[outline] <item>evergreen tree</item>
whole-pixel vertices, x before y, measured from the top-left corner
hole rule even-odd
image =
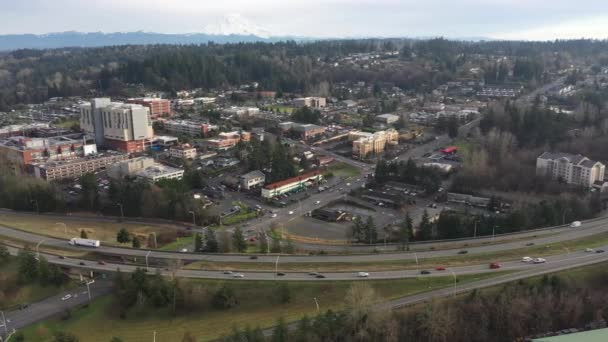
[[[219,246],[215,233],[212,229],[208,229],[205,236],[206,240],[206,251],[210,253],[215,253],[219,252]]]
[[[287,342],[289,341],[289,337],[288,328],[286,323],[283,317],[281,317],[278,321],[276,326],[275,326],[271,340],[273,342]]]
[[[432,224],[430,221],[430,217],[427,210],[425,209],[423,213],[419,227],[419,230],[418,235],[420,240],[430,240],[432,237]]]
[[[140,238],[138,238],[134,236],[132,239],[132,247],[135,248],[139,248],[141,247],[141,243],[139,239]]]
[[[364,235],[365,233],[364,239],[365,243],[373,244],[377,242],[377,230],[372,216],[368,216],[367,220],[364,226]]]
[[[83,228],[80,232],[80,237],[83,239],[88,239],[88,235],[84,229]]]
[[[203,250],[203,239],[202,234],[198,233],[196,233],[194,237],[194,251],[197,252],[202,252]]]
[[[400,239],[401,249],[403,250],[407,249],[409,252],[410,246],[410,242],[412,238],[413,232],[413,222],[411,218],[407,212],[405,218],[405,219],[401,225],[400,230]]]
[[[243,233],[240,227],[237,227],[234,232],[232,236],[232,240],[234,249],[240,253],[245,252],[247,248],[247,244],[244,237]]]
[[[128,243],[131,239],[131,237],[128,231],[124,228],[121,228],[117,234],[117,242],[122,243]]]

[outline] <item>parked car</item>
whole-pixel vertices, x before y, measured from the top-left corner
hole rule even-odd
[[[276,212],[275,214],[274,212],[271,216],[271,218],[276,218],[277,216]]]
[[[67,300],[73,297],[72,296],[71,294],[70,294],[68,294],[64,296],[60,299],[63,301]]]
[[[294,214],[294,211],[288,211],[290,212],[287,214],[292,215]]]

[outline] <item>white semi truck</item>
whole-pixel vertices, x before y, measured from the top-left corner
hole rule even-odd
[[[76,245],[80,246],[91,247],[100,247],[100,241],[98,240],[87,239],[79,238],[74,238],[70,239],[69,244],[72,245],[76,246]]]

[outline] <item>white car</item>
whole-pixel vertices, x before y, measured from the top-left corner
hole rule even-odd
[[[346,186],[351,186],[351,183],[346,183]]]
[[[358,272],[357,275],[357,277],[369,277],[369,273],[367,272]]]
[[[575,221],[571,223],[570,226],[572,228],[576,228],[581,226],[581,222],[579,221]]]
[[[184,248],[180,250],[182,251],[180,252],[184,253],[188,252],[188,249],[186,248]]]
[[[321,202],[317,200],[315,203],[317,205],[319,205]]]
[[[274,212],[271,216],[271,218],[276,218],[277,216],[276,212],[275,214]]]
[[[287,214],[292,215],[295,213],[293,211],[288,211],[290,212]]]
[[[521,261],[524,262],[528,263],[533,262],[534,259],[530,257],[526,256],[524,257],[523,257]]]
[[[70,294],[68,294],[64,296],[60,299],[63,301],[67,300],[73,297],[72,296],[71,294]]]
[[[545,263],[546,261],[546,259],[542,258],[537,258],[532,261],[536,264]]]
[[[237,273],[233,275],[233,278],[244,278],[244,275],[240,273]]]
[[[586,248],[585,251],[585,252],[590,253],[596,252],[595,251],[595,250],[590,248]]]

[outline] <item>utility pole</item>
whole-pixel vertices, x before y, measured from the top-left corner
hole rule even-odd
[[[36,260],[39,260],[40,256],[39,249],[40,245],[46,240],[41,240],[36,246]]]
[[[121,203],[117,203],[117,204],[120,208],[121,217],[121,221],[125,220],[124,219],[124,215],[123,204]]]
[[[457,278],[455,273],[450,267],[450,271],[454,279],[453,297],[454,296],[455,298],[456,292],[456,288]]]
[[[5,318],[4,311],[0,311],[0,312],[2,319],[2,323],[5,331],[5,335],[8,336],[8,330],[7,323]]]
[[[148,251],[145,256],[146,266],[146,270],[149,271],[149,269],[148,258],[151,252],[151,250],[148,250]]]
[[[278,266],[280,255],[277,255],[277,257],[275,263],[275,278],[276,278],[278,271]]]

